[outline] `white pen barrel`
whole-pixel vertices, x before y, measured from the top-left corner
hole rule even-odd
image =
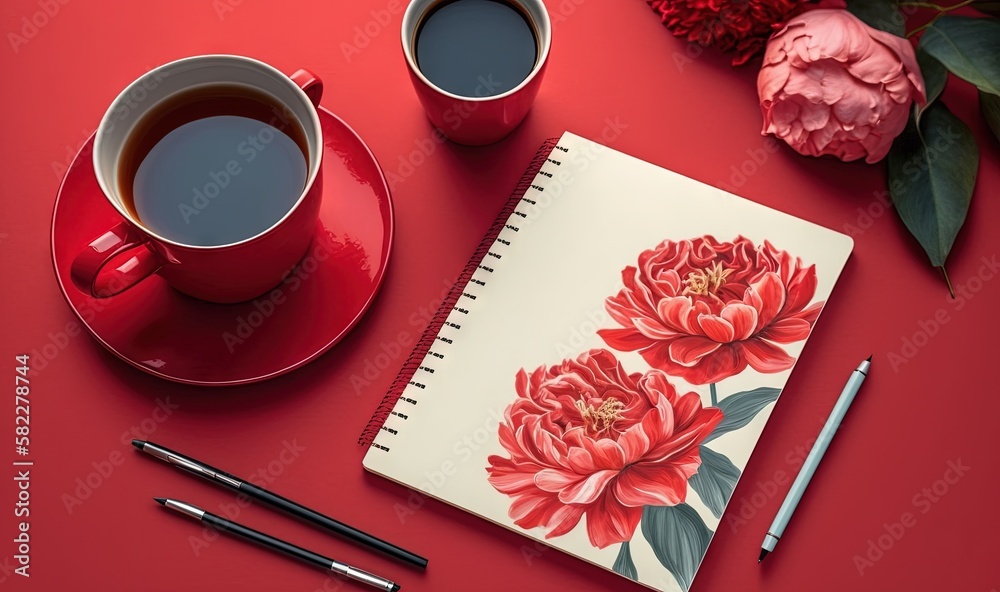
[[[865,378],[865,373],[870,365],[865,361],[860,368],[852,373],[831,413],[812,448],[808,454],[800,471],[793,483],[770,528],[768,534],[776,539],[782,535],[805,490],[853,400]]]

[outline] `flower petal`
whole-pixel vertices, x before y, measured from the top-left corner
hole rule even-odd
[[[777,274],[770,272],[764,274],[762,278],[747,289],[748,294],[744,298],[744,303],[754,307],[758,310],[757,330],[764,328],[771,322],[784,305],[785,297],[785,289]]]
[[[622,329],[602,329],[597,332],[600,337],[606,342],[608,346],[620,351],[634,351],[650,345],[654,342],[634,328],[624,328]]]
[[[656,320],[639,317],[632,320],[636,328],[642,335],[650,340],[662,340],[669,339],[677,335],[677,332],[669,329]]]
[[[641,518],[642,512],[642,507],[628,507],[619,503],[611,496],[604,496],[599,503],[587,510],[587,530],[589,539],[594,546],[602,549],[612,545],[621,543],[631,539]]]
[[[633,507],[641,507],[647,505],[670,506],[685,502],[687,490],[687,479],[673,471],[671,465],[654,465],[645,463],[631,467],[620,474],[614,485],[613,491],[616,499],[623,505]]]
[[[692,366],[700,361],[701,358],[719,349],[721,344],[704,337],[696,336],[678,338],[671,341],[669,347],[669,353],[670,357],[674,362],[683,366]]]
[[[722,311],[720,315],[732,325],[734,333],[734,340],[739,341],[749,338],[753,334],[756,329],[758,314],[757,309],[745,304],[735,302],[728,304]]]
[[[701,385],[720,381],[743,371],[747,364],[746,360],[738,354],[739,343],[745,343],[744,341],[720,346],[716,351],[699,359],[698,363],[690,367],[682,367],[684,380],[692,384]]]
[[[812,327],[810,323],[801,319],[791,317],[775,321],[759,334],[759,337],[783,344],[792,343],[803,340],[807,338]]]
[[[740,343],[742,352],[750,366],[759,372],[766,373],[774,373],[789,369],[795,363],[795,358],[791,357],[781,348],[761,339],[752,339]]]
[[[620,473],[615,470],[603,470],[592,474],[567,487],[558,493],[558,497],[561,502],[565,504],[588,504],[592,503],[605,492],[605,487]]]
[[[697,321],[705,336],[714,341],[721,343],[728,343],[732,341],[734,337],[734,328],[727,320],[713,315],[703,315],[697,316]]]
[[[550,529],[545,536],[546,539],[563,535],[571,531],[579,522],[585,511],[585,506],[569,505],[564,505],[553,513],[547,524]]]

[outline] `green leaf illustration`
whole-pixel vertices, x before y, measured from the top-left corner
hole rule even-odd
[[[917,106],[917,120],[919,121],[924,111],[934,103],[943,91],[947,82],[948,72],[942,63],[930,55],[922,48],[918,48],[916,55],[919,67],[923,76],[925,84],[927,99],[926,104],[922,107]]]
[[[1000,140],[1000,96],[987,93],[980,91],[979,94],[981,111],[988,125],[997,139]]]
[[[700,453],[702,462],[697,473],[690,478],[689,483],[692,488],[711,511],[716,518],[720,518],[732,494],[741,473],[739,469],[724,455],[711,450],[704,446],[700,446]]]
[[[713,534],[696,511],[687,504],[680,504],[675,506],[646,506],[643,510],[641,528],[643,535],[650,545],[660,563],[672,573],[684,591],[688,590]]]
[[[744,427],[768,404],[775,401],[780,393],[780,389],[769,387],[761,387],[753,390],[736,393],[724,398],[717,406],[723,411],[723,419],[709,436],[702,443],[707,443],[726,433]]]
[[[953,74],[973,84],[983,91],[1000,96],[1000,24],[1000,20],[985,18],[976,18],[947,15],[938,19],[924,32],[919,45],[921,49],[939,61]]]
[[[978,170],[978,147],[968,127],[948,110],[944,104],[937,102],[925,111],[918,127],[912,114],[903,132],[894,142],[887,158],[889,188],[896,211],[910,232],[918,241],[928,255],[933,266],[942,268],[967,214]]]
[[[629,542],[627,541],[622,543],[617,557],[613,565],[613,570],[617,573],[638,582],[636,568],[634,564],[630,553]]]
[[[848,11],[871,27],[902,37],[905,33],[905,21],[894,0],[850,0],[847,7]]]

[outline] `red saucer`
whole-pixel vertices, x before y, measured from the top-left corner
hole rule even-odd
[[[323,164],[323,197],[316,237],[306,256],[280,286],[251,302],[225,305],[205,302],[176,292],[156,275],[111,299],[94,299],[75,288],[70,278],[70,264],[84,246],[121,219],[101,193],[90,161],[94,137],[81,149],[62,182],[54,209],[51,238],[53,261],[59,285],[70,307],[99,342],[124,361],[155,376],[182,383],[210,386],[246,384],[275,377],[308,363],[337,343],[360,319],[374,299],[385,274],[393,237],[393,211],[389,187],[375,157],[357,134],[338,117],[320,107],[325,149]]]

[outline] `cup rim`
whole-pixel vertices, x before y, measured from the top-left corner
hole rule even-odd
[[[403,16],[400,35],[402,47],[407,64],[411,72],[436,92],[445,96],[456,100],[474,102],[485,102],[499,100],[517,93],[530,84],[533,79],[539,74],[547,60],[550,51],[552,32],[551,21],[543,2],[539,0],[534,0],[540,9],[541,18],[538,24],[541,30],[542,46],[539,57],[530,73],[515,87],[501,94],[480,97],[459,95],[443,89],[432,82],[422,73],[417,64],[411,48],[411,39],[416,33],[416,28],[408,35],[406,24],[422,14],[414,15],[417,11],[418,0],[411,0],[406,9]],[[533,0],[512,0],[522,5]],[[433,7],[429,5],[424,11]]]
[[[170,61],[148,71],[126,86],[109,105],[94,134],[94,144],[92,152],[92,163],[97,181],[104,197],[124,219],[157,242],[186,249],[211,251],[236,247],[257,240],[266,235],[285,222],[300,206],[313,187],[321,169],[320,161],[323,153],[322,129],[317,106],[313,105],[305,91],[291,80],[287,74],[264,62],[250,57],[232,54],[201,54]],[[310,122],[299,122],[303,124],[309,123],[311,128],[318,131],[319,137],[315,158],[310,160],[310,169],[308,178],[296,201],[283,216],[265,229],[252,236],[234,242],[216,245],[195,245],[177,241],[164,236],[145,226],[112,197],[102,175],[97,172],[100,170],[99,159],[101,145],[104,141],[104,131],[110,123],[116,107],[138,86],[148,77],[168,68],[172,68],[184,63],[202,61],[211,59],[219,59],[240,62],[262,70],[285,82],[308,108]]]

